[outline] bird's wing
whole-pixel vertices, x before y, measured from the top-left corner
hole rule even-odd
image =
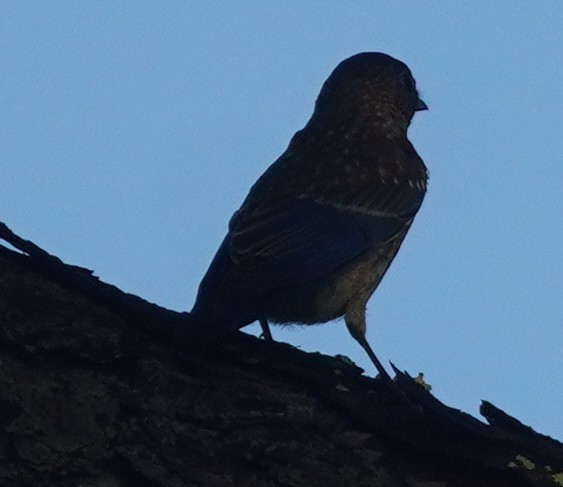
[[[269,281],[268,287],[305,286],[332,275],[345,265],[368,250],[392,239],[409,225],[423,199],[424,193],[419,187],[390,182],[377,187],[358,191],[337,199],[330,198],[330,193],[319,198],[306,194],[296,197],[280,199],[247,211],[243,208],[231,221],[229,250],[230,256],[235,265],[244,268],[244,273],[237,273],[235,284],[239,290],[246,287],[255,288]]]
[[[322,198],[305,193],[283,197],[269,198],[261,204],[244,205],[231,220],[229,232],[221,245],[200,285],[197,298],[192,312],[206,317],[211,324],[206,329],[210,330],[230,323],[238,327],[260,318],[260,306],[267,307],[268,303],[286,290],[305,293],[326,279],[338,273],[340,269],[365,252],[398,236],[409,226],[424,197],[424,187],[420,185],[398,184],[393,182],[376,186],[364,191],[358,190],[352,193],[338,192],[338,198],[325,191]]]

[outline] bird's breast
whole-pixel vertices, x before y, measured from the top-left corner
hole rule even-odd
[[[310,324],[323,323],[340,317],[344,315],[349,304],[353,301],[364,300],[366,303],[377,287],[397,252],[407,230],[400,235],[397,235],[394,239],[363,254],[347,265],[334,275],[319,283],[307,293],[297,293],[292,296],[287,296],[284,303],[271,313],[268,319],[276,323],[287,323]]]

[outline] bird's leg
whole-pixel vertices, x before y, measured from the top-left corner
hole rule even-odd
[[[366,338],[365,305],[362,305],[360,309],[348,309],[345,315],[345,321],[348,329],[353,338],[361,345],[375,366],[382,380],[389,382],[393,381],[373,351]]]
[[[381,378],[385,381],[392,382],[391,378],[375,354],[366,339],[364,335],[359,338],[355,337],[359,343],[366,352],[369,357],[374,364]]]
[[[259,321],[262,331],[262,335],[266,341],[273,341],[273,338],[270,330],[269,325],[267,320],[260,318]]]

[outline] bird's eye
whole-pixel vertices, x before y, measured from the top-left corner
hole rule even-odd
[[[409,72],[404,72],[401,77],[401,81],[403,85],[407,90],[410,94],[411,93],[416,91],[415,82],[412,76]]]

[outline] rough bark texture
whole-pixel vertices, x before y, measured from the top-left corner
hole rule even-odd
[[[147,486],[151,487],[210,486],[385,486],[389,487],[492,486],[563,486],[563,445],[526,427],[487,402],[481,408],[490,425],[443,405],[407,375],[398,373],[395,388],[361,375],[360,369],[334,358],[302,352],[283,344],[270,344],[238,333],[213,348],[193,342],[179,331],[190,325],[190,316],[165,310],[96,280],[87,270],[65,265],[29,242],[20,239],[0,223],[0,236],[19,251],[0,245],[0,486]]]

